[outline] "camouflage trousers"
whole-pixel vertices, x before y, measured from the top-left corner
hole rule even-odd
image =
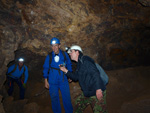
[[[79,96],[77,98],[75,102],[75,110],[74,108],[75,112],[76,113],[83,113],[84,109],[89,105],[91,105],[92,109],[94,113],[107,113],[106,104],[106,89],[103,93],[103,99],[102,97],[101,101],[98,101],[97,97],[96,96],[86,97],[83,95],[83,93]]]

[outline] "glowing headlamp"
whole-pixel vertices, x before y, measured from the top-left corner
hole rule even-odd
[[[53,39],[52,44],[56,44],[56,40],[54,40]]]
[[[23,58],[19,58],[18,61],[20,62],[24,62],[24,59]]]

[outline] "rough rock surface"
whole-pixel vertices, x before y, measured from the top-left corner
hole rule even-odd
[[[2,98],[2,96],[0,94],[0,113],[5,113],[3,106],[2,102],[1,104]]]
[[[150,7],[150,0],[139,0],[139,1],[143,6]]]

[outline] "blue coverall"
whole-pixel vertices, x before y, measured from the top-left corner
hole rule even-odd
[[[15,64],[13,64],[13,65],[9,67],[7,73],[6,72],[7,75],[9,88],[8,93],[10,96],[12,95],[14,87],[13,83],[16,82],[18,85],[20,89],[20,99],[24,99],[25,89],[23,86],[23,82],[24,83],[26,84],[28,79],[28,70],[27,66],[23,65],[21,69],[22,70],[19,70],[19,66],[17,65],[16,69],[13,73],[12,72],[10,76],[9,73],[14,70],[15,66]],[[21,80],[21,76],[23,75],[24,72],[24,81]],[[25,73],[24,71],[25,69]]]
[[[49,65],[49,56],[48,54],[45,60],[45,62],[43,66],[44,70],[43,68],[43,74],[44,78],[47,78],[49,83],[49,91],[51,99],[52,107],[53,112],[56,113],[61,113],[61,107],[59,97],[59,89],[61,92],[62,96],[63,104],[65,111],[65,113],[73,113],[73,108],[71,103],[71,99],[69,85],[67,77],[62,71],[50,68]],[[71,65],[72,65],[69,57],[67,53],[65,51],[66,57],[66,61],[63,60],[65,60],[61,50],[59,50],[59,55],[58,53],[59,58],[60,58],[58,62],[55,62],[54,58],[56,53],[52,52],[52,60],[50,66],[56,68],[60,69],[59,68],[59,65],[65,63],[65,67],[70,71],[72,71],[72,69]],[[49,71],[49,75],[48,73]]]

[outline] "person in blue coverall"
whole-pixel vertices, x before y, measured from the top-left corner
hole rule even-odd
[[[19,58],[17,63],[12,65],[9,67],[8,66],[8,70],[6,74],[7,76],[9,88],[8,91],[8,95],[11,96],[12,96],[12,95],[14,88],[14,83],[15,81],[18,85],[20,89],[20,99],[24,99],[25,89],[28,78],[28,69],[26,65],[24,65],[24,60],[23,58]],[[22,77],[24,74],[24,80],[23,82]]]
[[[55,38],[52,38],[50,42],[52,49],[52,53],[51,51],[52,58],[50,63],[50,53],[46,58],[43,67],[43,76],[45,79],[45,86],[48,90],[49,88],[50,98],[51,96],[52,109],[54,113],[61,113],[61,107],[59,97],[59,89],[61,92],[63,102],[64,110],[65,108],[65,113],[73,113],[73,108],[72,106],[70,92],[68,80],[67,76],[59,69],[59,65],[62,64],[70,71],[72,71],[72,67],[71,61],[67,53],[60,49],[60,41],[59,39],[54,37]],[[64,52],[64,53],[66,57],[66,61],[63,54],[63,52]]]

